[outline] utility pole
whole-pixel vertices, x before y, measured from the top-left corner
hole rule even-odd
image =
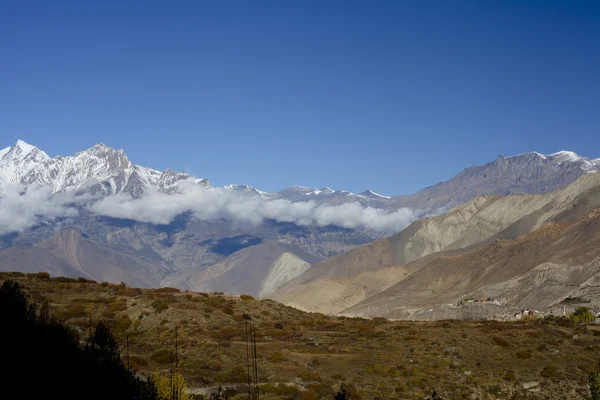
[[[245,333],[247,357],[247,366],[248,388],[248,399],[251,400],[252,394],[251,380],[250,363],[250,352],[249,347],[250,345],[248,323],[248,319],[244,318],[245,322]],[[250,318],[249,314],[247,317]]]
[[[126,335],[126,339],[127,357],[127,367],[129,371],[130,369],[130,361],[129,344],[129,335]]]
[[[252,321],[250,318],[250,323],[251,337],[253,349],[253,366],[254,370],[255,392],[255,399],[258,400],[259,398],[258,375],[257,359],[256,342],[256,328],[252,326]]]
[[[171,354],[170,371],[170,385],[171,395],[171,399],[173,399],[173,391],[174,393],[173,386],[173,353],[171,350]]]
[[[180,385],[179,385],[178,364],[178,336],[177,327],[175,327],[175,373],[176,383],[175,396],[175,400],[178,400],[179,396]]]

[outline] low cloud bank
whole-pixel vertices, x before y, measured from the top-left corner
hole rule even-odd
[[[88,209],[97,214],[117,218],[123,218],[158,224],[167,224],[176,216],[184,212],[192,212],[195,217],[205,220],[225,219],[244,224],[259,225],[265,219],[271,219],[282,222],[291,222],[301,225],[317,224],[321,226],[335,225],[347,228],[363,228],[376,231],[392,232],[401,230],[416,218],[412,210],[405,208],[392,212],[370,207],[363,207],[358,201],[335,206],[327,205],[319,205],[313,201],[305,202],[292,202],[284,199],[266,200],[258,196],[241,196],[237,193],[216,188],[207,188],[193,184],[181,183],[176,193],[167,194],[159,192],[148,192],[138,199],[123,193],[105,198],[91,205]]]
[[[59,218],[76,216],[78,212],[76,207],[79,201],[89,201],[89,197],[76,198],[75,196],[66,193],[64,194],[53,195],[50,187],[31,186],[26,188],[18,184],[9,184],[5,185],[0,185],[0,234],[5,234],[13,232],[19,232],[40,224],[52,222]]]
[[[359,228],[380,232],[397,232],[417,218],[412,209],[404,208],[391,212],[370,207],[364,207],[358,201],[335,206],[318,204],[313,201],[295,203],[283,199],[267,200],[257,196],[244,196],[234,192],[215,188],[208,188],[187,182],[180,182],[175,193],[166,194],[156,191],[149,191],[137,199],[123,193],[98,199],[63,193],[52,196],[48,188],[29,188],[23,194],[23,188],[15,185],[5,187],[0,200],[0,233],[24,230],[41,223],[50,222],[62,217],[75,217],[82,206],[98,215],[156,224],[168,224],[178,215],[185,212],[191,212],[196,218],[212,221],[226,219],[242,225],[260,225],[264,219],[272,219],[281,222],[291,222],[301,225],[315,224],[320,226],[335,225],[347,228]]]

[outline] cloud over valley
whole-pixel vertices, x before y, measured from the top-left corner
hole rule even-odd
[[[49,188],[31,186],[25,189],[22,185],[4,185],[0,190],[0,234],[22,231],[37,225],[54,221],[58,218],[76,217],[83,208],[97,215],[155,224],[168,224],[177,216],[183,213],[191,213],[195,218],[212,221],[224,219],[243,225],[258,226],[266,219],[305,225],[316,225],[321,226],[334,225],[346,228],[363,229],[384,233],[398,231],[402,229],[416,218],[414,211],[407,208],[390,211],[362,205],[358,202],[351,202],[339,205],[327,205],[319,204],[314,201],[298,202],[282,199],[266,199],[256,195],[244,195],[219,188],[206,187],[189,182],[180,182],[175,192],[167,194],[156,190],[147,190],[142,196],[134,198],[126,192],[97,198],[86,195],[77,195],[73,192],[63,192],[52,195]]]

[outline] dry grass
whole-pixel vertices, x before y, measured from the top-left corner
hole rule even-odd
[[[55,316],[88,332],[90,312],[94,323],[103,319],[113,329],[125,355],[125,336],[129,337],[131,366],[143,375],[154,369],[168,369],[174,338],[174,327],[178,327],[180,369],[192,387],[241,384],[245,382],[246,352],[244,338],[245,328],[243,314],[250,313],[258,328],[259,375],[270,399],[290,399],[299,391],[301,398],[328,398],[343,381],[357,399],[422,399],[434,389],[445,399],[563,399],[582,398],[587,389],[587,374],[595,366],[600,350],[600,338],[594,325],[573,325],[561,326],[535,321],[509,323],[444,321],[433,323],[393,322],[382,319],[337,318],[315,313],[307,313],[267,300],[256,300],[169,290],[141,290],[115,285],[86,282],[61,282],[25,276],[12,277],[22,284],[34,300],[48,299]],[[523,389],[522,384],[531,381],[539,382],[539,392],[533,393]],[[9,276],[0,274],[0,281]]]

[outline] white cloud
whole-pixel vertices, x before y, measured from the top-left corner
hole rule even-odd
[[[77,216],[81,206],[98,215],[127,219],[156,224],[168,224],[179,214],[190,211],[196,218],[212,221],[223,219],[230,220],[242,226],[256,226],[262,223],[264,219],[272,219],[281,222],[291,222],[301,225],[315,224],[320,226],[335,225],[347,228],[359,228],[381,233],[396,232],[402,229],[417,217],[412,210],[405,208],[393,212],[362,206],[358,201],[335,206],[318,204],[313,201],[295,203],[285,199],[267,200],[257,196],[245,196],[238,193],[217,188],[209,188],[189,182],[181,182],[174,193],[168,194],[150,190],[137,199],[123,193],[100,198],[89,195],[76,196],[73,191],[69,191],[52,195],[50,187],[11,185],[0,186],[0,234],[22,231],[37,225],[56,221],[57,218]]]
[[[31,186],[26,189],[21,185],[17,184],[8,184],[4,185],[0,185],[0,234],[5,234],[13,232],[19,232],[40,224],[54,221],[58,218],[78,215],[73,203],[85,200],[89,200],[89,197],[83,198],[79,198],[69,194],[57,195],[53,196],[50,187]]]
[[[335,225],[347,228],[361,228],[381,232],[394,232],[402,229],[416,218],[415,214],[412,210],[405,208],[392,212],[370,207],[363,207],[358,201],[335,206],[319,205],[312,201],[295,203],[284,199],[266,200],[258,196],[241,196],[237,193],[214,188],[208,188],[188,183],[180,183],[177,193],[167,194],[155,191],[149,191],[139,198],[133,198],[127,194],[119,194],[104,198],[89,206],[90,211],[100,215],[129,219],[157,224],[167,224],[176,216],[184,212],[191,212],[199,219],[214,221],[220,219],[232,220],[237,223],[257,225],[267,218],[282,222],[293,222],[301,225],[314,224],[322,226]]]

